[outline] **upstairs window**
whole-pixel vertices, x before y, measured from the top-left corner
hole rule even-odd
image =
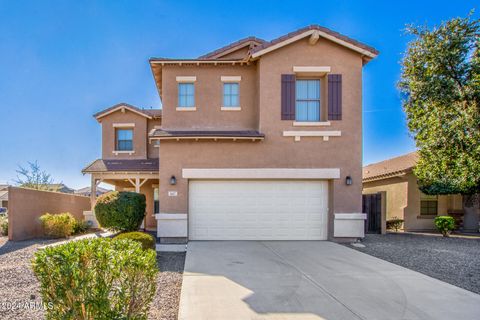
[[[179,83],[178,86],[178,107],[183,108],[193,108],[195,105],[195,101],[194,94],[195,96],[194,87],[194,83]]]
[[[133,129],[118,128],[117,130],[116,128],[116,151],[133,151]]]
[[[224,83],[223,86],[223,106],[226,107],[239,107],[239,83]]]
[[[295,106],[296,108],[295,113],[296,117],[296,121],[312,122],[316,122],[320,121],[320,79],[302,79],[300,80],[296,80],[296,102]]]

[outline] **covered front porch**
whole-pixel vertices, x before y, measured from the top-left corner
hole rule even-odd
[[[159,212],[158,188],[159,182],[158,163],[158,159],[140,160],[105,160],[99,159],[83,170],[82,173],[91,175],[91,210],[93,214],[97,196],[97,188],[102,182],[113,186],[115,191],[130,191],[144,194],[146,198],[146,213],[142,228],[149,231],[156,231],[156,223],[155,214]]]

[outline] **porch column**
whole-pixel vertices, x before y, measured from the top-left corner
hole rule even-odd
[[[94,207],[96,203],[97,195],[96,197],[97,186],[104,180],[102,179],[97,179],[92,173],[91,180],[91,196],[90,194],[91,202],[91,208],[92,212],[94,211]]]
[[[97,187],[96,180],[94,174],[92,174],[91,177],[91,196],[90,194],[91,202],[91,210],[93,213],[95,205],[96,201],[96,185]]]

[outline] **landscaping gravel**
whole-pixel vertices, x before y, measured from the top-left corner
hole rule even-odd
[[[7,237],[0,237],[0,319],[44,319],[44,313],[42,309],[34,306],[35,303],[39,304],[41,300],[38,290],[39,286],[30,265],[34,253],[38,247],[55,242],[51,240],[32,240],[17,242],[7,241]],[[172,320],[177,319],[185,256],[185,253],[162,253],[158,254],[157,261],[160,272],[157,278],[157,293],[151,305],[149,319]],[[16,308],[11,308],[14,303]]]
[[[148,319],[175,320],[178,318],[178,313],[184,266],[186,253],[166,252],[159,252],[157,255],[157,262],[160,272],[157,278],[157,293],[153,301],[149,312]]]
[[[0,319],[44,319],[43,310],[39,307],[41,299],[38,293],[39,285],[31,269],[31,260],[35,251],[40,246],[54,242],[51,240],[31,240],[15,242],[7,241],[8,237],[0,237]]]
[[[435,235],[424,235],[396,233],[391,233],[386,235],[368,234],[363,241],[365,248],[349,246],[351,248],[427,275],[476,293],[480,294],[480,238],[446,238]]]

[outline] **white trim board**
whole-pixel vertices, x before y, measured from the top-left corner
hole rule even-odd
[[[196,76],[177,76],[176,79],[177,82],[195,82],[196,80]]]
[[[235,168],[213,169],[198,169],[191,168],[187,169],[182,169],[182,177],[189,179],[317,179],[340,179],[340,169],[338,168],[301,169],[295,168],[271,168],[239,169]]]
[[[115,128],[130,127],[135,127],[135,123],[114,123],[111,125]]]

